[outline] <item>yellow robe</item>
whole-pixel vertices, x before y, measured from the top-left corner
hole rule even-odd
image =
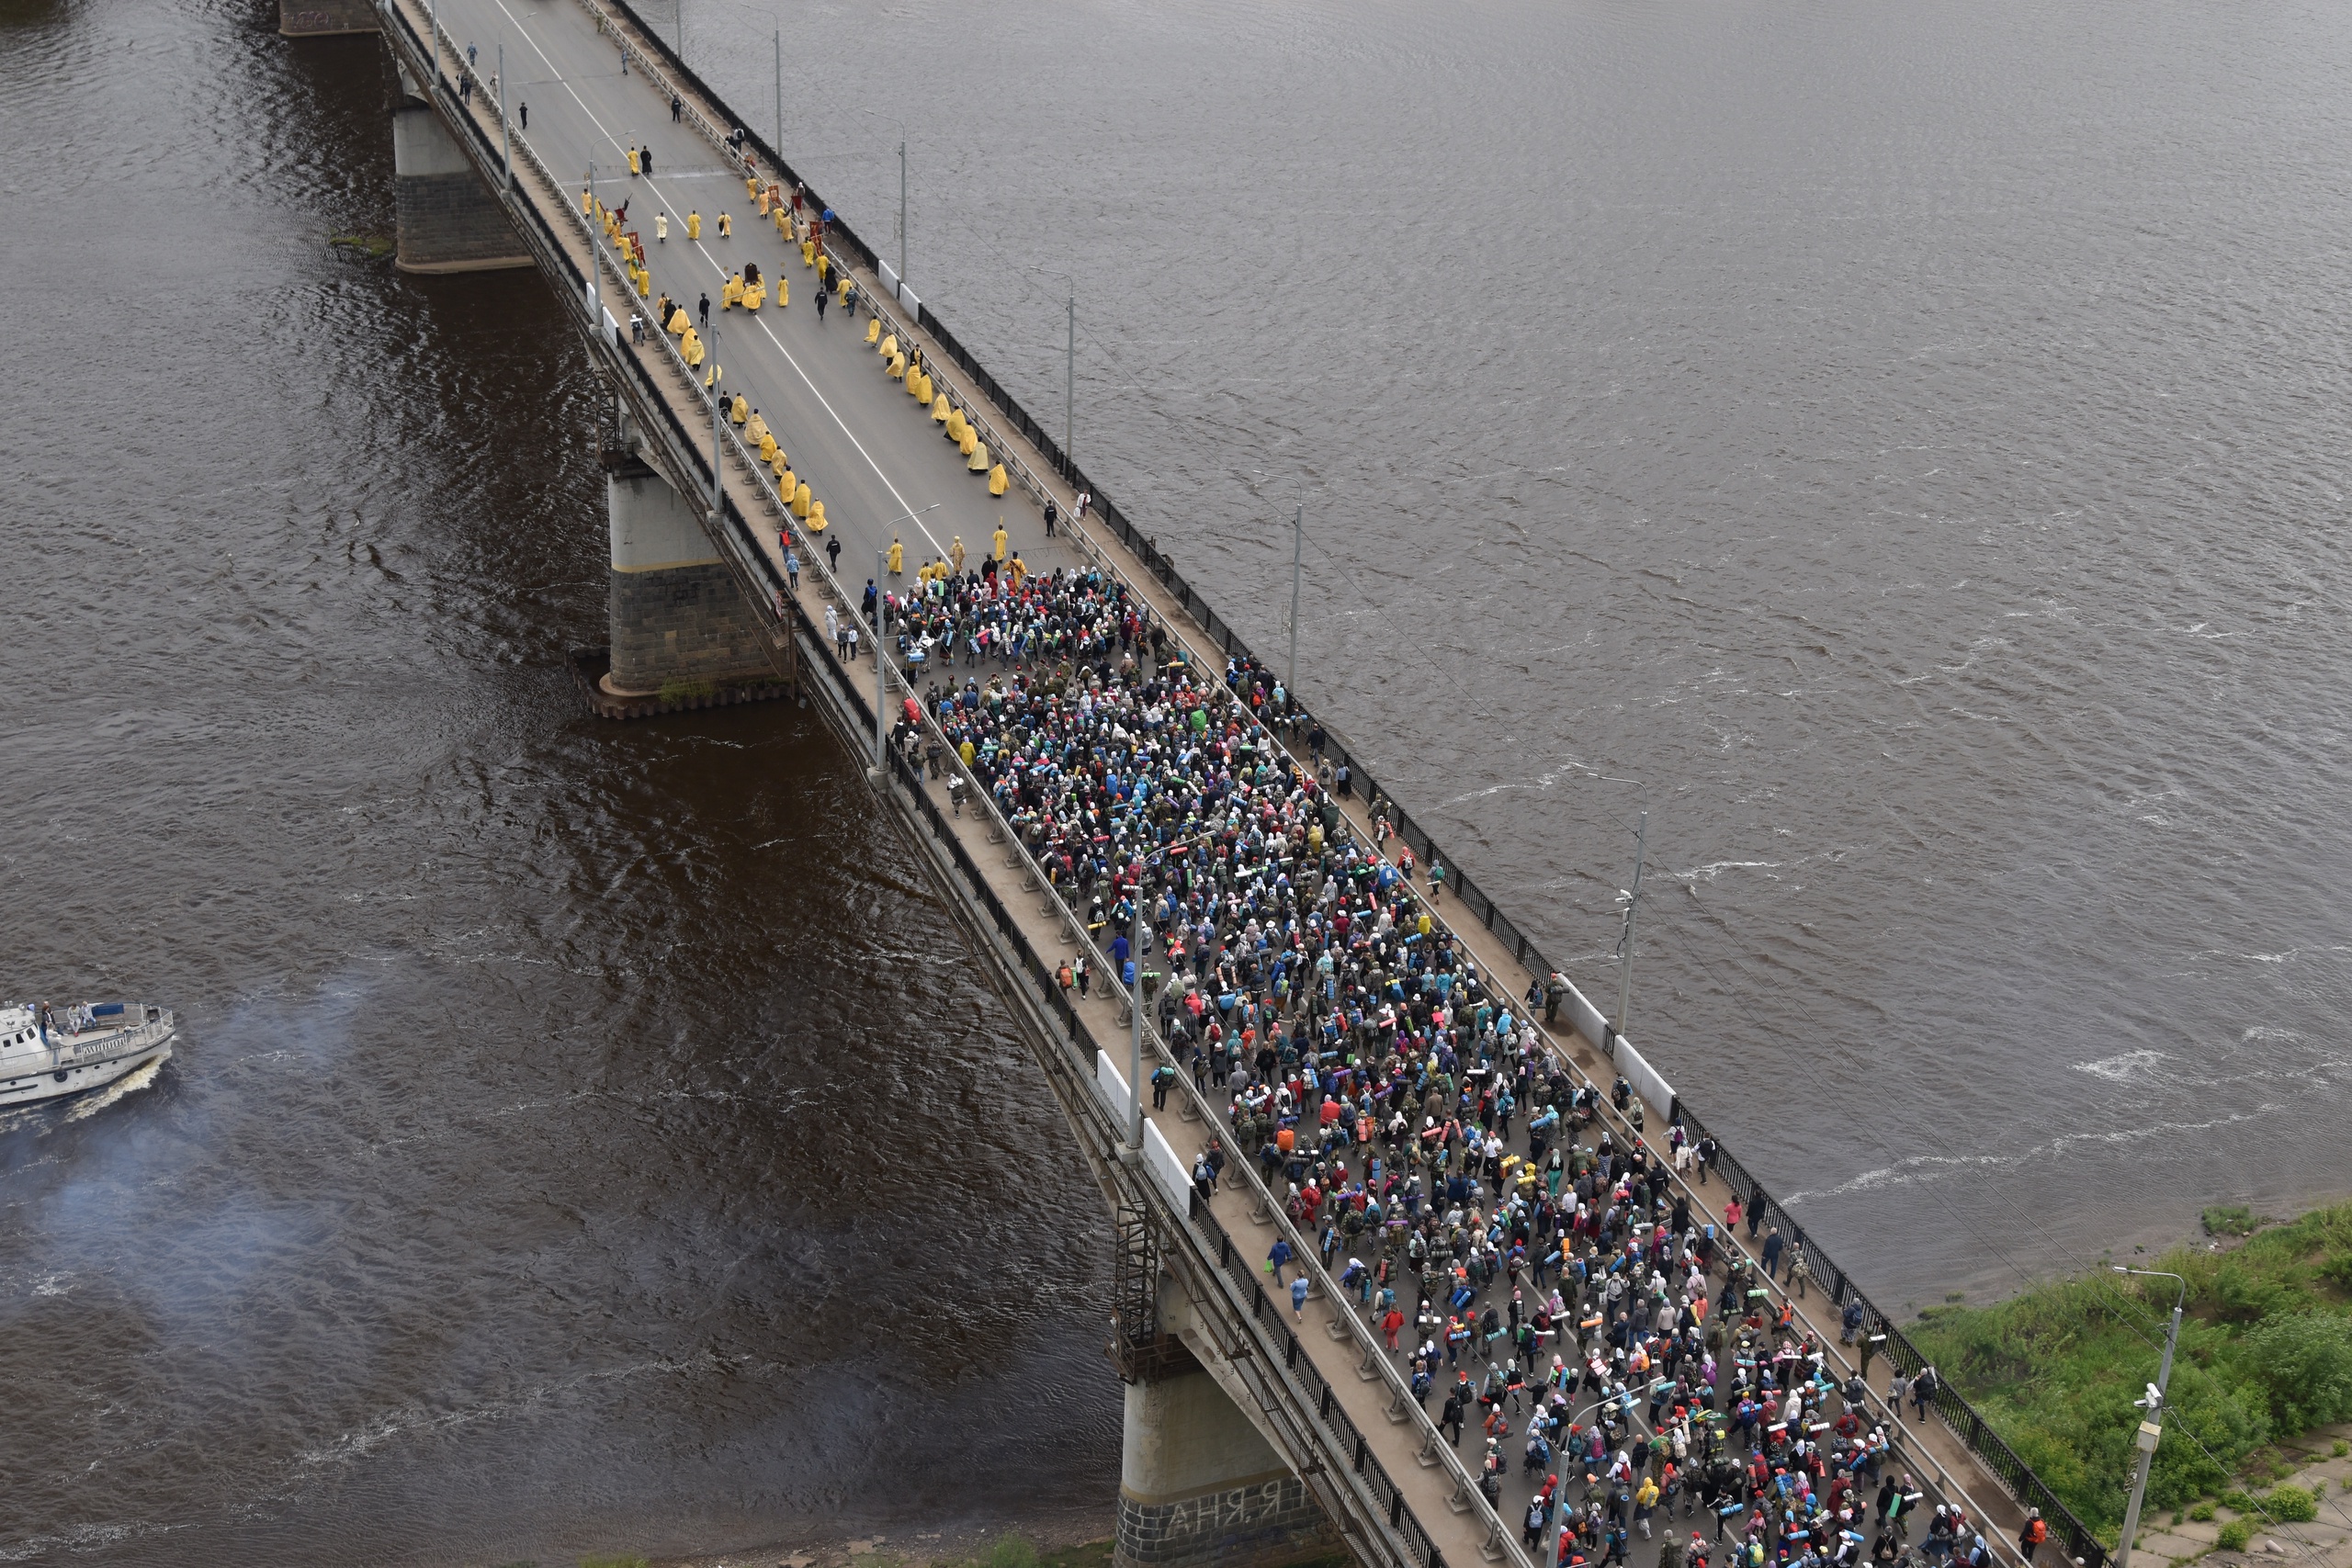
[[[722,309],[730,309],[742,300],[745,292],[741,275],[737,274],[729,276],[722,288]]]
[[[750,412],[747,398],[740,392],[733,398],[729,412],[729,417],[732,423],[740,425],[747,422]]]
[[[763,431],[761,435],[759,448],[761,459],[763,463],[773,463],[778,456],[779,448],[772,434]]]
[[[698,211],[690,211],[686,220],[686,235],[689,240],[699,240],[701,233],[701,220]]]
[[[719,217],[718,223],[718,234],[720,238],[727,238],[731,237],[731,216],[722,211]]]
[[[754,312],[760,310],[765,301],[765,291],[763,287],[755,285],[747,288],[743,297],[743,303],[746,310]]]
[[[888,558],[888,569],[890,575],[901,574],[903,559],[903,544],[895,538],[889,547]]]
[[[678,307],[673,312],[667,325],[667,330],[673,335],[684,334],[691,330],[691,320],[683,307]]]

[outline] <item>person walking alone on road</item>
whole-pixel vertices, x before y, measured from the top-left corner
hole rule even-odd
[[[657,243],[665,243],[669,224],[669,220],[665,212],[657,214],[656,223]]]
[[[817,292],[815,299],[815,309],[820,321],[825,318],[829,297],[828,291],[820,288]]]
[[[527,101],[518,103],[519,129],[527,131],[528,122],[528,109]]]

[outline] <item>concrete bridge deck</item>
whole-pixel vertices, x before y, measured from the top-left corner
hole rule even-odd
[[[529,206],[562,265],[597,280],[597,308],[622,322],[645,305],[625,293],[578,209],[592,162],[600,197],[628,206],[630,226],[645,236],[654,294],[711,299],[725,382],[758,408],[819,498],[842,547],[836,587],[802,536],[803,583],[790,609],[803,627],[820,625],[833,592],[853,602],[894,533],[907,544],[907,572],[959,536],[976,561],[1000,521],[1031,570],[1101,563],[1122,574],[1200,661],[1220,670],[1225,656],[1167,589],[1104,529],[1046,538],[1038,502],[1049,493],[1067,515],[1074,498],[1045,457],[996,423],[992,446],[1036,485],[994,498],[865,343],[865,321],[814,312],[815,275],[746,201],[744,182],[709,134],[732,126],[722,107],[662,74],[659,46],[593,0],[380,0],[399,50],[423,37],[436,8],[447,73],[460,75],[467,44],[480,48],[472,71],[485,85],[503,39],[507,104],[529,106],[528,130],[514,127],[515,201]],[[1368,1562],[1524,1560],[1515,1537],[1530,1488],[1513,1469],[1498,1514],[1464,1493],[1464,1472],[1432,1443],[1429,1415],[1400,1399],[1396,1367],[1315,1266],[1320,1298],[1294,1333],[1286,1303],[1251,1302],[1250,1281],[1278,1233],[1308,1258],[1314,1246],[1270,1206],[1250,1173],[1238,1168],[1213,1201],[1169,1196],[1168,1226],[1184,1228],[1196,1288],[1216,1269],[1228,1306],[1249,1320],[1252,1341],[1197,1325],[1184,1337],[1236,1398],[1303,1472],[1352,1448],[1356,1479],[1310,1476],[1327,1508],[1341,1483],[1362,1490],[1372,1520],[1342,1518],[1352,1550]],[[1100,992],[1086,1001],[1028,995],[1019,970],[1074,950],[1075,922],[1036,884],[985,805],[952,817],[944,785],[900,776],[893,792],[916,795],[913,836],[946,880],[969,879],[995,909],[995,930],[975,928],[975,941],[1006,960],[1009,1001],[1050,1027],[1067,1018],[1069,1063],[1046,1062],[1085,1144],[1102,1107],[1084,1102],[1098,1048],[1124,1073],[1127,1032],[1119,1000]],[[1902,1464],[2000,1534],[2013,1534],[2019,1509],[1942,1424],[1899,1427]],[[771,491],[729,435],[720,467],[729,509],[751,525],[739,540],[773,593],[782,583],[778,516]],[[708,404],[658,342],[616,351],[637,359],[675,428],[709,449]],[[1185,1082],[1150,1124],[1186,1166],[1226,1112],[1221,1090],[1202,1098]],[[1449,928],[1505,995],[1523,995],[1532,977],[1492,930],[1466,921]],[[720,314],[719,285],[747,260],[790,287],[789,307]],[[503,130],[488,90],[435,100],[471,122],[471,156],[501,146]],[[1607,1086],[1616,1068],[1596,1042],[1559,1029],[1545,1037],[1576,1075]],[[874,666],[834,672],[827,700],[847,722],[866,723]],[[925,345],[944,386],[964,401],[963,378],[894,302],[888,330]],[[1818,1292],[1794,1306],[1840,1365],[1834,1310]],[[1722,1182],[1690,1194],[1694,1210],[1721,1222]],[[624,149],[650,146],[652,174],[628,175]],[[1363,800],[1342,802],[1355,832],[1368,835]],[[1647,1127],[1662,1131],[1671,1108],[1650,1105]],[[652,242],[658,211],[673,219],[667,243]],[[1272,1348],[1284,1368],[1243,1367]],[[686,239],[686,212],[703,214],[702,238]],[[734,238],[717,237],[718,212],[734,214]],[[1109,1187],[1105,1149],[1085,1146]],[[869,295],[887,295],[881,278],[859,273]],[[1634,1541],[1636,1563],[1655,1556],[1655,1542]],[[671,93],[684,100],[685,118],[672,120]],[[1195,1531],[1228,1526],[1193,1517]]]

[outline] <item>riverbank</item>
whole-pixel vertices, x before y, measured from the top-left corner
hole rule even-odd
[[[2328,1484],[2316,1511],[2335,1527],[2352,1527],[2338,1498],[2346,1423],[2352,1422],[2352,1203],[2340,1203],[2279,1224],[2239,1210],[2208,1210],[2204,1238],[2130,1265],[2182,1275],[2188,1287],[2165,1436],[2151,1471],[2143,1531],[2184,1514],[2181,1524],[2225,1524],[2240,1514],[2259,1529],[2269,1516],[2304,1512],[2292,1495],[2266,1510],[2264,1489],[2304,1472]],[[1996,1305],[1930,1307],[1907,1332],[1940,1371],[2086,1522],[2112,1541],[2120,1528],[2132,1476],[2137,1398],[2155,1374],[2176,1288],[2170,1280],[2098,1272],[2040,1285]],[[2211,1502],[2205,1522],[2185,1517]]]

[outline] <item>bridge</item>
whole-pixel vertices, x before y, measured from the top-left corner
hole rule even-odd
[[[1145,1075],[1203,1059],[1170,1036],[1178,1004],[1170,953],[1145,954],[1148,994],[1064,985],[1060,967],[1080,953],[1112,977],[1111,931],[1030,821],[1001,759],[965,768],[931,687],[977,678],[997,686],[1011,659],[911,670],[890,625],[850,653],[833,632],[864,617],[865,581],[902,592],[922,565],[948,557],[977,571],[1002,529],[1004,566],[1123,592],[1133,619],[1102,653],[1151,647],[1205,731],[1231,737],[1221,801],[1283,798],[1312,818],[1323,863],[1294,840],[1284,864],[1319,884],[1349,847],[1367,872],[1408,844],[1429,864],[1438,852],[1336,736],[1329,757],[1353,767],[1355,790],[1321,787],[1307,721],[1254,703],[1219,677],[1248,650],[1155,544],[1099,495],[1056,444],[844,222],[831,222],[791,169],[617,0],[280,0],[288,35],[380,32],[401,79],[392,116],[400,267],[424,274],[535,266],[564,299],[612,397],[599,433],[606,474],[610,647],[576,657],[575,677],[594,709],[615,718],[775,697],[811,705],[869,769],[879,796],[957,917],[1069,1122],[1071,1142],[1117,1220],[1110,1352],[1126,1400],[1116,1552],[1123,1568],[1305,1562],[1345,1553],[1380,1568],[1561,1562],[1562,1535],[1526,1529],[1542,1469],[1522,1465],[1526,1406],[1517,1404],[1492,1476],[1475,1410],[1459,1442],[1438,1426],[1452,1361],[1426,1394],[1408,1380],[1421,1303],[1396,1216],[1324,1256],[1319,1227],[1291,1195],[1311,1156],[1253,1158],[1265,1122],[1213,1076],[1183,1069],[1145,1096]],[[1727,1151],[1708,1182],[1668,1169],[1626,1218],[1677,1203],[1722,1239],[1698,1295],[1725,1294],[1711,1332],[1717,1384],[1684,1391],[1692,1404],[1726,1407],[1786,1338],[1816,1357],[1781,1361],[1813,1389],[1804,1419],[1712,1440],[1802,1469],[1801,1438],[1829,1446],[1843,1416],[1886,1434],[1880,1472],[1916,1478],[1915,1506],[1949,1503],[1983,1526],[1994,1561],[2009,1565],[2025,1507],[2041,1506],[2068,1556],[2103,1565],[2101,1548],[1951,1389],[1936,1391],[1928,1416],[1887,1405],[1884,1373],[1921,1365],[1903,1336],[1807,1237],[1812,1286],[1729,1268],[1760,1249],[1724,1218],[1731,1199],[1792,1238],[1802,1230]],[[1669,1125],[1703,1137],[1696,1111],[1571,987],[1525,1026],[1524,1114],[1575,1100],[1590,1125],[1559,1144],[1661,1150]],[[1518,1008],[1554,967],[1458,868],[1442,898],[1408,883],[1386,898],[1459,978],[1463,1007]],[[1636,1374],[1620,1399],[1569,1386],[1580,1426],[1611,1402],[1619,1442],[1673,1424],[1670,1391]],[[1347,1274],[1348,1256],[1383,1264],[1409,1330],[1389,1348],[1383,1300]],[[1068,652],[1023,648],[1021,660],[1075,705],[1085,676]],[[1678,1563],[1689,1517],[1627,1543],[1631,1562]],[[1095,799],[1108,810],[1143,799],[1098,746]],[[1576,1336],[1606,1356],[1597,1321],[1576,1310],[1535,1348],[1537,1362]],[[1533,1169],[1453,1158],[1430,1167],[1471,1180],[1533,1181]],[[1548,1464],[1570,1509],[1586,1500],[1588,1465],[1563,1451]],[[1770,1527],[1792,1557],[1836,1550],[1838,1532]],[[1351,1148],[1343,1128],[1328,1148],[1364,1179],[1382,1136]],[[755,265],[765,288],[758,310],[732,306],[726,286]],[[1265,1265],[1280,1242],[1307,1290],[1302,1304]],[[1507,1115],[1495,1131],[1521,1159],[1538,1151]],[[1194,1179],[1213,1138],[1227,1156],[1214,1185]],[[662,298],[683,302],[692,339],[656,317]],[[1170,886],[1174,859],[1118,863]],[[1510,1288],[1478,1282],[1472,1311],[1509,1302]],[[1759,1504],[1725,1501],[1735,1539]],[[1710,1444],[1703,1416],[1684,1425],[1695,1457]],[[1864,1496],[1852,1527],[1857,1546],[1875,1530]],[[1864,1321],[1851,1345],[1838,1332],[1849,1305]],[[1437,1287],[1436,1338],[1453,1305]],[[881,559],[899,542],[903,576]]]

